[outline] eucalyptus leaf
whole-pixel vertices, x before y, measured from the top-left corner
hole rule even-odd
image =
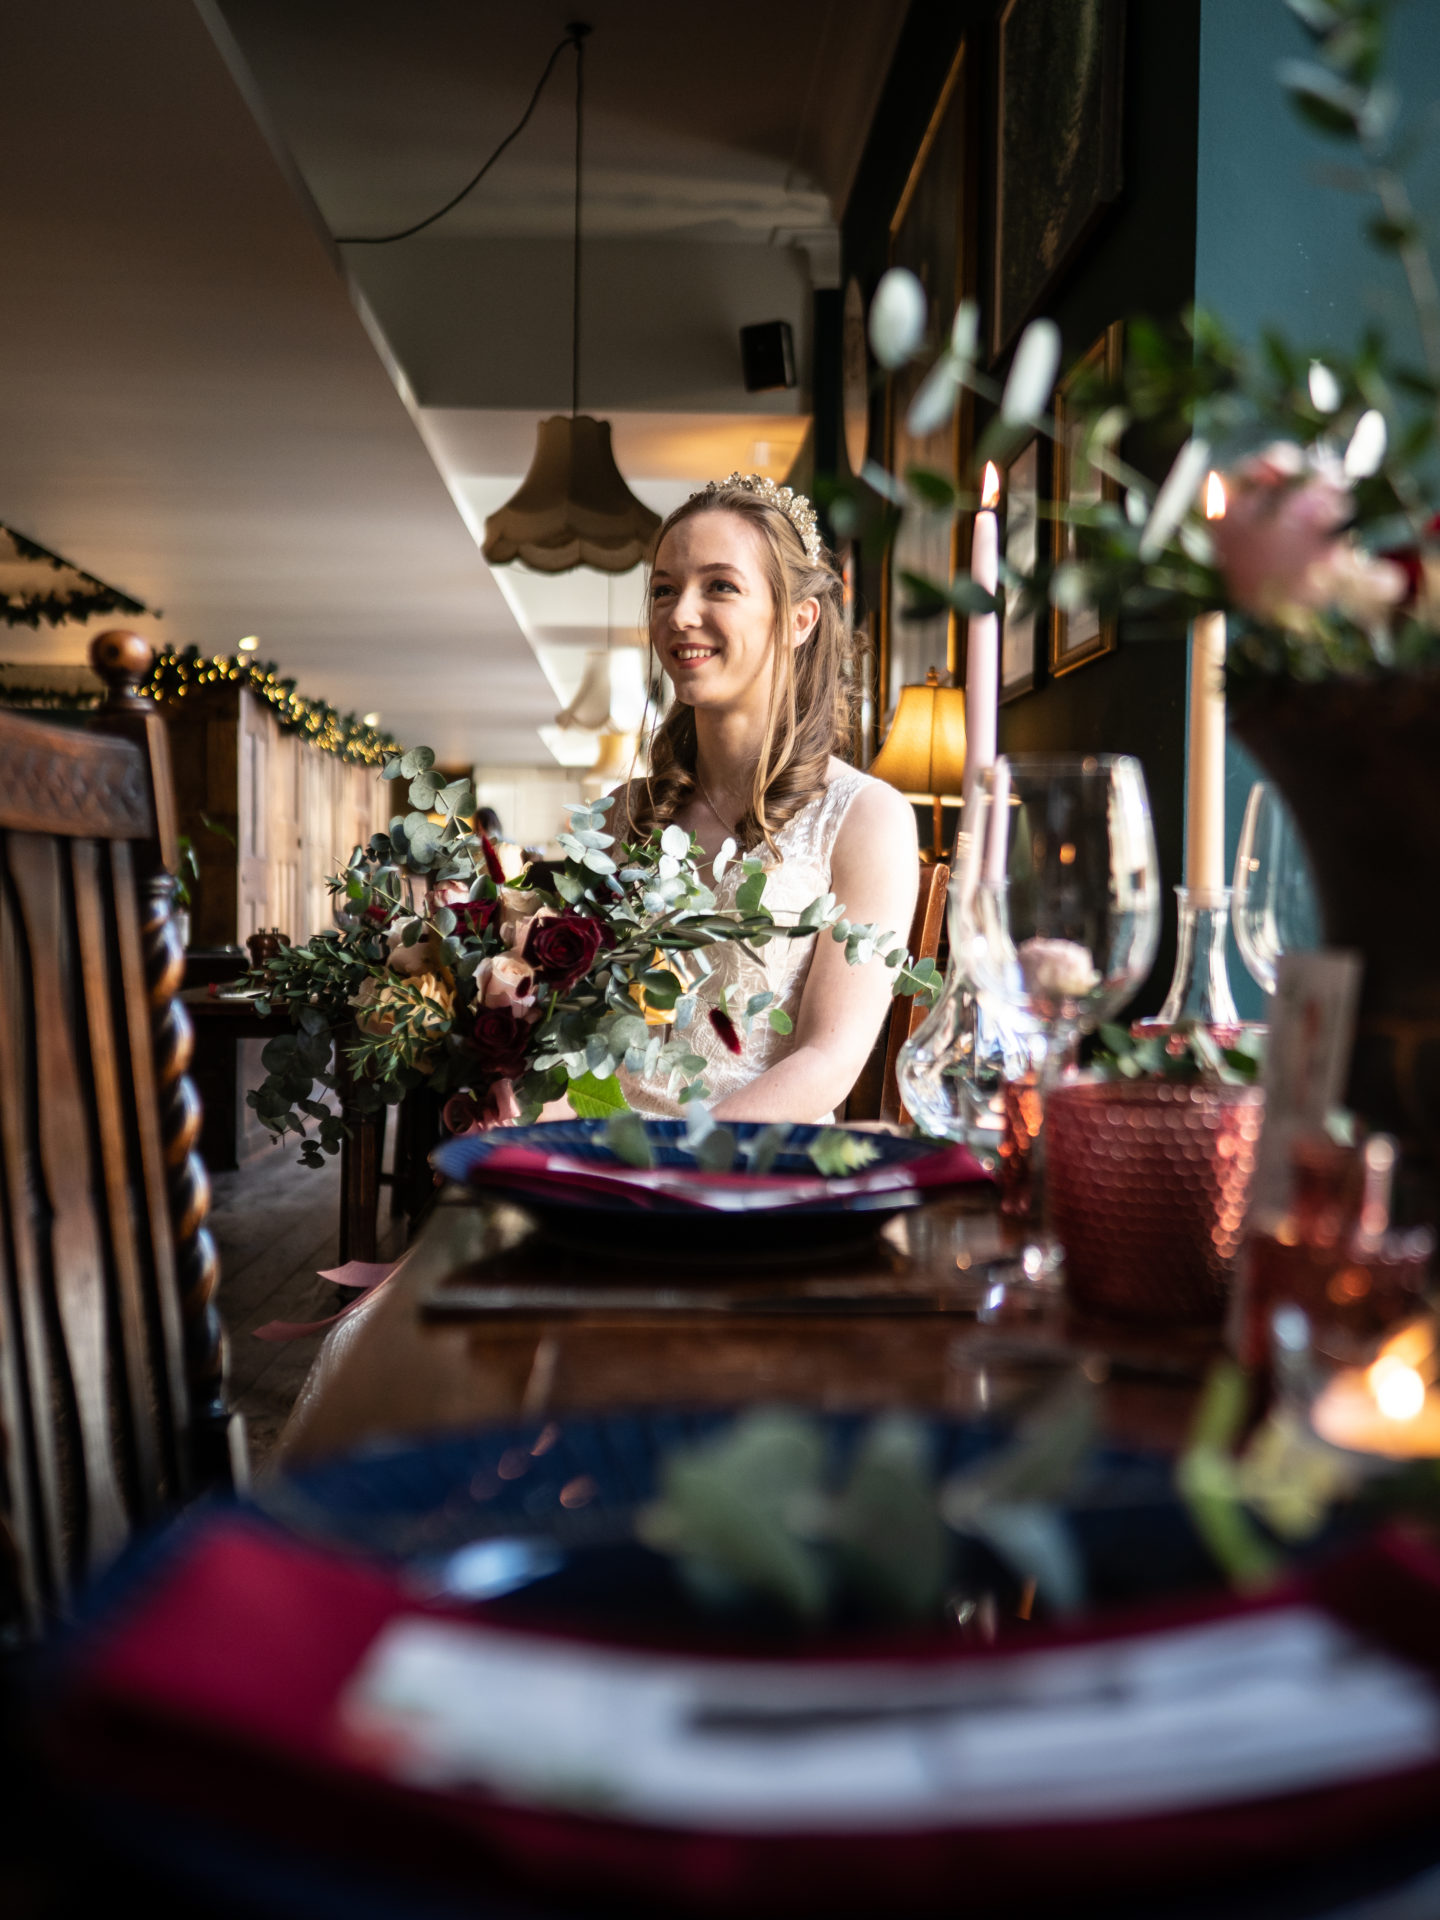
[[[749,871],[736,892],[736,909],[743,914],[755,913],[762,905],[768,875],[763,870]]]
[[[732,1170],[736,1159],[737,1145],[734,1133],[728,1128],[716,1125],[695,1148],[696,1159],[700,1167],[709,1172],[728,1172]]]
[[[934,432],[953,416],[963,389],[961,366],[947,352],[935,362],[914,396],[906,416],[907,431],[917,439],[923,439]]]
[[[1139,542],[1139,553],[1142,560],[1155,558],[1167,544],[1179,523],[1191,509],[1209,467],[1210,447],[1204,438],[1192,437],[1180,449],[1157,495]]]
[[[1043,318],[1031,322],[1022,335],[1017,347],[1001,400],[1000,416],[1008,424],[1033,423],[1043,413],[1051,395],[1060,361],[1061,339],[1059,329],[1051,319]]]
[[[635,1168],[648,1170],[656,1164],[642,1115],[632,1111],[624,1111],[616,1114],[608,1120],[604,1130],[604,1142],[623,1162]]]
[[[905,363],[919,347],[924,337],[927,307],[924,288],[915,274],[904,267],[895,267],[882,274],[870,306],[868,332],[872,350],[881,366],[892,371]]]

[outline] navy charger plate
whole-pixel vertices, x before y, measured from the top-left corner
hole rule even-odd
[[[625,1255],[668,1259],[677,1253],[677,1225],[683,1221],[697,1232],[685,1235],[684,1250],[687,1261],[724,1261],[741,1252],[749,1259],[786,1260],[830,1254],[872,1239],[887,1220],[934,1197],[920,1190],[839,1196],[785,1209],[744,1212],[702,1211],[662,1195],[646,1195],[647,1204],[621,1196],[544,1194],[518,1188],[512,1197],[533,1215],[550,1238],[588,1250],[612,1237],[623,1222]],[[430,1161],[443,1176],[463,1184],[498,1148],[529,1147],[604,1166],[624,1164],[604,1140],[605,1121],[577,1119],[455,1137],[440,1144]],[[684,1145],[684,1121],[648,1119],[643,1123],[658,1167],[695,1168],[695,1155]],[[867,1170],[922,1159],[937,1150],[934,1142],[885,1134],[867,1135],[878,1151]],[[774,1173],[816,1174],[805,1149],[827,1128],[797,1124],[772,1166]],[[766,1129],[761,1122],[737,1122],[730,1129],[742,1145]]]

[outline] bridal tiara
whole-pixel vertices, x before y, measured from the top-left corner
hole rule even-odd
[[[691,497],[695,498],[729,488],[738,487],[759,497],[785,515],[797,532],[807,557],[814,566],[822,561],[822,542],[814,507],[809,499],[788,486],[777,486],[773,480],[759,474],[732,472],[725,480],[710,482]]]

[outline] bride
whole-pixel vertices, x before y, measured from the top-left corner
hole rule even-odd
[[[621,839],[674,822],[694,833],[710,862],[727,839],[764,859],[769,869],[764,903],[780,918],[798,913],[818,895],[833,891],[851,921],[874,923],[906,940],[919,887],[914,812],[898,792],[843,763],[832,751],[844,735],[849,693],[841,582],[823,551],[810,502],[759,477],[734,475],[691,496],[660,528],[649,589],[651,642],[677,692],[675,705],[652,742],[652,774],[627,786],[611,818]],[[751,959],[734,943],[710,951],[717,970],[699,991],[701,1007],[686,1037],[706,1058],[712,1112],[722,1119],[808,1121],[830,1118],[858,1077],[890,1004],[891,973],[880,962],[850,967],[842,946],[823,934],[816,939],[773,940]],[[298,1397],[281,1440],[282,1451],[305,1426],[324,1386],[387,1290],[379,1286],[329,1334]],[[758,1018],[737,1054],[705,1015],[731,982],[748,992],[773,992],[794,1025],[783,1037]],[[653,1116],[678,1113],[664,1086],[624,1074],[622,1085],[631,1107]],[[730,906],[743,876],[737,862],[714,885],[720,904]],[[547,1117],[569,1116],[568,1103],[558,1101]]]
[[[833,750],[846,735],[851,684],[840,578],[822,547],[810,501],[757,475],[733,475],[694,494],[665,520],[657,540],[648,595],[650,643],[675,689],[675,704],[652,742],[651,775],[626,787],[613,814],[617,836],[636,837],[673,822],[695,834],[708,862],[728,839],[769,867],[764,904],[781,919],[795,915],[820,894],[834,893],[850,921],[877,924],[905,944],[919,887],[914,811],[897,791],[841,762]],[[881,963],[849,966],[842,946],[823,934],[816,939],[771,941],[752,958],[734,943],[709,953],[717,969],[700,991],[701,1010],[686,1037],[705,1059],[712,1110],[722,1120],[826,1120],[849,1093],[873,1045],[889,1004],[892,975]],[[702,1016],[731,985],[730,1005],[742,1007],[751,993],[769,991],[794,1024],[785,1036],[758,1017],[747,1039]],[[632,1108],[655,1116],[681,1111],[664,1087],[624,1073],[621,1085]],[[731,906],[744,875],[736,862],[714,886],[721,906]]]

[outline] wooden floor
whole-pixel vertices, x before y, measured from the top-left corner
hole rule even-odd
[[[318,1333],[280,1345],[256,1339],[255,1329],[272,1321],[309,1322],[335,1313],[342,1301],[334,1285],[318,1278],[318,1271],[338,1266],[339,1159],[329,1160],[321,1171],[299,1165],[295,1146],[289,1144],[269,1149],[240,1170],[212,1175],[212,1209],[209,1223],[219,1251],[221,1270],[219,1304],[229,1341],[229,1393],[231,1405],[246,1417],[253,1469],[264,1467],[323,1336]],[[390,1228],[387,1190],[382,1190],[380,1258],[396,1258],[404,1245],[400,1222]]]

